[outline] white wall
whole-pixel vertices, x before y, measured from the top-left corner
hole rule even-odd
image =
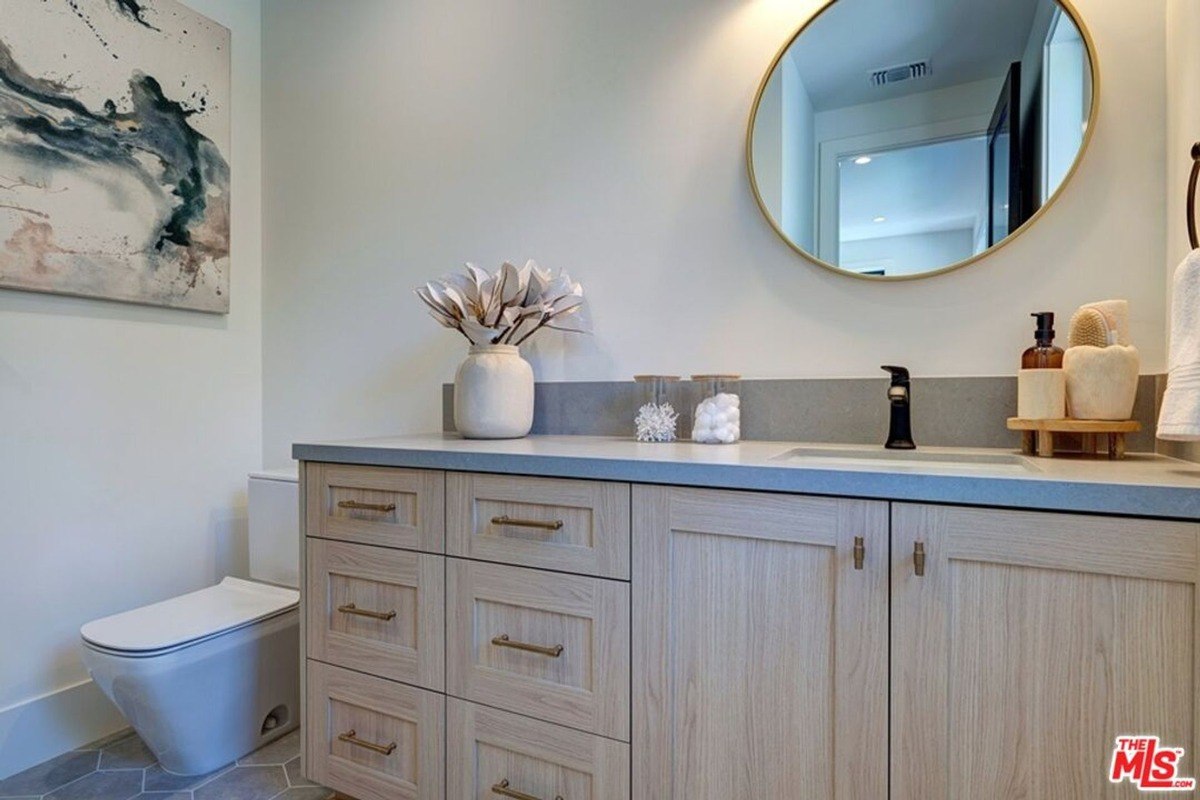
[[[261,21],[258,3],[241,0],[188,0],[191,6],[233,29],[233,204],[231,312],[228,317],[0,290],[0,535],[4,556],[0,561],[0,753],[0,778],[125,725],[87,678],[78,658],[78,628],[85,621],[198,588],[246,568],[244,476],[261,465]]]
[[[755,174],[756,185],[763,202],[774,218],[787,231],[787,220],[784,215],[785,180],[784,171],[784,156],[786,135],[784,113],[784,70],[776,69],[767,81],[760,98],[751,143],[751,157]],[[791,61],[785,56],[784,61]]]
[[[1029,164],[1037,178],[1029,183],[1039,193],[1034,207],[1040,207],[1045,198],[1040,197],[1045,160],[1043,133],[1046,127],[1041,108],[1045,42],[1054,19],[1055,3],[1040,3],[1037,9],[1022,59],[1020,82],[1020,120],[1023,152],[1022,160]],[[1068,16],[1062,24],[1069,24]]]
[[[986,131],[986,119],[990,119],[1004,82],[1004,77],[983,79],[925,92],[914,93],[891,99],[821,111],[816,114],[816,137],[818,144],[831,141],[887,131],[926,127],[939,122],[970,117],[984,118],[983,126],[978,132]]]
[[[813,252],[815,247],[816,148],[815,133],[815,112],[808,92],[794,60],[789,55],[782,58],[782,123],[783,127],[782,158],[783,192],[781,218],[783,228],[791,240],[808,252]]]
[[[790,240],[809,252],[814,250],[816,151],[814,137],[815,120],[814,111],[807,89],[789,52],[784,54],[763,89],[755,120],[755,130],[752,140],[752,155],[758,191],[765,205]]]
[[[1195,44],[1200,33],[1200,0],[1167,0],[1167,81],[1169,94],[1166,160],[1168,164],[1166,238],[1166,291],[1170,302],[1171,280],[1178,265],[1190,249],[1186,224],[1186,190],[1188,177],[1192,164],[1190,149],[1193,143],[1200,140],[1200,52]],[[1185,445],[1174,443],[1161,443],[1169,453],[1200,461],[1200,443]]]
[[[974,233],[972,229],[936,231],[907,235],[845,241],[841,243],[841,267],[857,272],[884,267],[887,275],[904,275],[927,271],[931,265],[949,265],[970,257],[974,252]]]
[[[1148,373],[1164,368],[1165,0],[1134,3],[1081,0],[1076,4],[1095,35],[1104,76],[1101,115],[1092,147],[1068,191],[1035,228],[977,265],[936,278],[899,284],[872,284],[814,268],[777,238],[753,202],[743,161],[745,125],[756,87],[781,42],[819,0],[698,0],[691,2],[528,3],[517,0],[358,0],[353,6],[310,0],[265,0],[265,454],[272,464],[286,460],[293,439],[387,434],[440,426],[440,386],[463,356],[463,344],[423,316],[410,288],[467,260],[488,264],[531,257],[581,278],[592,301],[597,334],[565,343],[548,337],[529,351],[540,380],[625,379],[635,373],[735,370],[749,376],[875,376],[880,362],[906,363],[918,376],[1013,374],[1031,335],[1028,312],[1049,307],[1067,316],[1082,302],[1116,296],[1132,301],[1132,328]]]

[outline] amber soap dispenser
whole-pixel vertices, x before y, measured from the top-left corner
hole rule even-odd
[[[1055,316],[1053,312],[1035,312],[1031,314],[1037,321],[1037,327],[1035,333],[1036,345],[1025,350],[1022,356],[1021,369],[1061,369],[1063,361],[1063,350],[1053,344],[1055,336],[1054,324]]]

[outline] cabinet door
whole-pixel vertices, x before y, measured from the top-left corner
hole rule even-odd
[[[639,486],[634,488],[633,627],[634,702],[633,793],[635,800],[726,800],[730,798],[788,798],[794,800],[878,800],[887,796],[888,520],[886,503],[680,488]],[[862,545],[861,569],[856,567],[856,538]]]
[[[1012,511],[899,504],[893,505],[892,716],[892,800],[990,800],[994,798],[1123,798],[1140,796],[1129,782],[1113,785],[1107,779],[1117,735],[1158,734],[1164,746],[1188,748],[1182,775],[1193,776],[1195,731],[1197,524]],[[924,547],[924,575],[915,574],[914,544]]]

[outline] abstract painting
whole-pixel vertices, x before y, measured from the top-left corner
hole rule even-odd
[[[229,311],[230,215],[230,31],[174,0],[0,0],[0,288],[58,293],[222,313]]]

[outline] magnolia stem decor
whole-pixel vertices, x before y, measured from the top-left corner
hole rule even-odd
[[[506,261],[494,274],[467,263],[465,274],[448,275],[415,290],[436,321],[461,333],[471,344],[467,358],[460,366],[455,377],[454,414],[457,429],[464,437],[492,439],[524,437],[532,427],[534,399],[533,370],[519,354],[519,347],[542,329],[589,332],[583,313],[583,290],[564,270],[555,275],[531,260],[521,269]]]

